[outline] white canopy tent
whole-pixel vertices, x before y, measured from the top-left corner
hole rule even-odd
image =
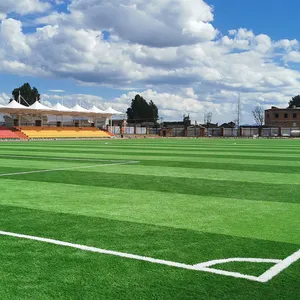
[[[89,111],[86,109],[77,104],[72,108],[71,107],[72,112],[77,113],[75,114],[80,115],[88,113]]]
[[[64,115],[68,114],[72,112],[72,110],[66,107],[59,103],[58,103],[52,107],[51,110],[55,112],[53,113],[56,115]]]
[[[29,108],[25,106],[22,105],[14,100],[7,105],[0,108],[1,110],[0,112],[3,113],[18,114],[22,113],[23,114],[28,114],[29,112]]]
[[[54,111],[50,108],[44,105],[37,101],[34,104],[28,107],[28,111],[33,113],[34,114],[38,113],[41,114],[50,114],[50,112]]]
[[[48,115],[61,116],[63,122],[63,116],[75,116],[90,117],[94,117],[96,121],[98,117],[99,118],[109,118],[112,120],[112,115],[123,115],[123,113],[117,111],[110,107],[104,111],[94,106],[90,109],[86,109],[77,104],[71,109],[59,103],[51,107],[46,106],[37,101],[32,105],[28,107],[21,104],[14,100],[5,106],[0,105],[0,113],[5,114],[11,114],[18,115],[20,121],[20,115]]]
[[[124,115],[124,113],[114,110],[112,107],[110,107],[106,109],[105,112],[106,113],[110,115],[110,126],[112,129],[112,119],[113,115]]]
[[[94,114],[103,114],[103,115],[107,114],[105,111],[101,110],[97,107],[95,105],[90,109],[89,110],[90,112]]]
[[[43,114],[48,115],[52,114],[54,115],[58,115],[79,116],[77,115],[86,116],[97,115],[106,117],[110,117],[113,115],[122,115],[123,113],[117,111],[111,108],[104,111],[94,106],[90,109],[86,109],[82,107],[77,104],[71,109],[64,106],[58,103],[52,107],[49,107],[37,102],[30,106],[29,107],[22,105],[14,100],[5,106],[0,105],[0,113],[19,114]]]
[[[110,107],[106,109],[105,112],[106,113],[113,115],[124,115],[124,113],[117,111]]]

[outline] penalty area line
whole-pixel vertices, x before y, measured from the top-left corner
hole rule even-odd
[[[263,283],[267,282],[286,268],[291,264],[299,259],[300,254],[300,250],[296,252],[284,260],[257,259],[247,258],[231,258],[222,260],[222,263],[233,261],[249,261],[261,262],[266,261],[271,262],[278,262],[274,267],[277,269],[275,270],[270,269],[259,277],[244,274],[240,273],[211,268],[206,266],[217,264],[216,260],[205,263],[203,263],[203,267],[199,264],[195,265],[191,265],[182,263],[159,259],[144,256],[109,250],[93,247],[61,241],[53,239],[21,234],[3,231],[0,231],[0,235],[13,237],[37,241],[62,246],[69,247],[81,250],[86,251],[103,254],[125,258],[157,264],[184,269],[211,273],[230,277],[246,279],[252,281]]]
[[[22,172],[8,173],[4,174],[0,174],[0,177],[4,177],[20,175],[32,174],[39,173],[43,173],[60,171],[71,170],[80,169],[84,169],[100,167],[109,166],[123,165],[132,164],[136,164],[140,162],[138,161],[128,161],[126,162],[122,161],[124,162],[112,163],[104,164],[100,164],[84,166],[76,166],[64,168],[51,169],[39,170],[26,171]]]

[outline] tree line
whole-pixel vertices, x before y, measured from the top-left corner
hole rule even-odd
[[[137,94],[134,99],[132,99],[130,107],[127,110],[127,122],[130,123],[141,123],[150,122],[157,123],[157,122],[159,118],[158,111],[157,107],[151,99],[149,103],[141,96]]]

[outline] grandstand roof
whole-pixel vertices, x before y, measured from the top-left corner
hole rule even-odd
[[[52,107],[52,110],[55,110],[59,112],[71,112],[72,110],[66,107],[59,103],[58,103]]]
[[[105,114],[106,112],[102,110],[101,110],[94,105],[91,109],[89,109],[90,112],[97,113]]]
[[[120,115],[124,113],[117,111],[110,107],[109,108],[105,110],[105,114],[106,113],[114,115]]]
[[[0,113],[17,114],[35,114],[54,115],[58,115],[79,116],[77,115],[86,116],[98,116],[96,115],[110,117],[113,115],[120,115],[125,114],[115,110],[110,107],[106,111],[101,110],[95,106],[88,110],[84,108],[77,104],[71,109],[64,106],[58,103],[51,108],[42,104],[37,101],[32,105],[28,107],[21,104],[14,100],[5,106],[0,105]]]
[[[8,104],[8,105],[1,107],[0,108],[0,112],[3,113],[14,113],[18,114],[23,113],[28,113],[28,107],[22,105],[14,100],[13,101]]]

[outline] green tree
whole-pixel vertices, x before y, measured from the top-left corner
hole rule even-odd
[[[144,98],[139,95],[136,95],[134,99],[132,99],[131,105],[127,110],[127,121],[131,123],[142,122],[152,122],[156,123],[159,117],[158,114],[158,109],[157,107],[152,100],[148,103]]]
[[[151,117],[153,121],[154,122],[156,123],[158,121],[159,117],[158,113],[158,109],[157,107],[152,100],[151,100],[149,104],[149,106],[151,110],[152,114],[151,113]]]
[[[34,104],[36,101],[36,100],[40,101],[40,95],[36,87],[31,88],[30,84],[29,83],[25,83],[25,84],[18,88],[15,88],[12,92],[12,93],[14,100],[18,101],[19,99],[19,95],[21,95],[21,104],[26,106]]]
[[[289,102],[289,108],[292,108],[293,106],[300,107],[300,95],[293,97]]]

